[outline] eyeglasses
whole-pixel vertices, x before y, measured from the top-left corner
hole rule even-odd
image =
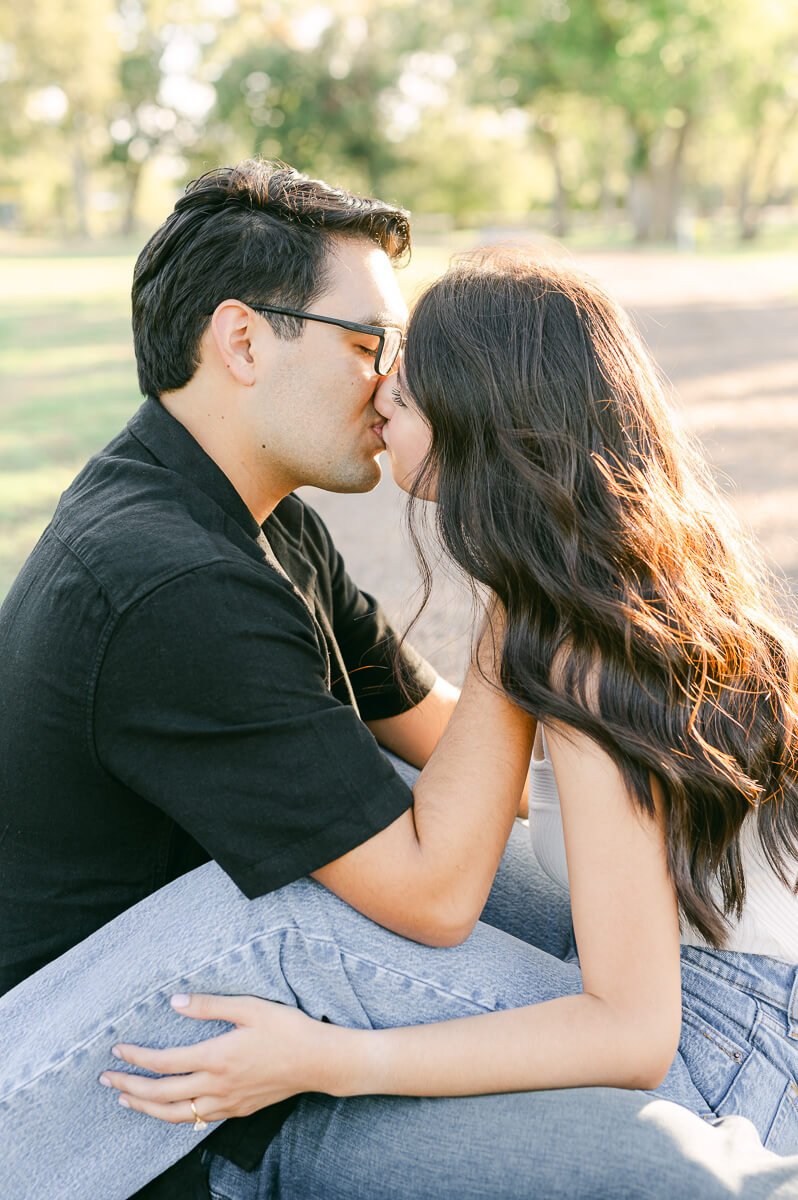
[[[337,326],[352,331],[378,338],[378,346],[375,352],[375,373],[381,376],[391,375],[399,354],[406,340],[402,330],[398,327],[389,326],[381,327],[351,322],[298,310],[271,305],[262,305],[252,304],[248,306],[259,312],[270,312],[302,319],[313,320]]]

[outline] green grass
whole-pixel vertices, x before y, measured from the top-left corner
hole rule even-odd
[[[123,252],[99,254],[32,251],[3,256],[4,289],[0,305],[0,374],[4,381],[0,403],[0,598],[5,594],[19,567],[51,515],[59,496],[85,461],[121,427],[140,402],[133,357],[128,297],[134,259],[126,248]]]

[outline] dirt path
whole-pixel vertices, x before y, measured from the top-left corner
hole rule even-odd
[[[786,578],[791,602],[798,604],[798,255],[767,257],[684,258],[670,255],[594,254],[580,257],[579,262],[631,309],[660,366],[673,384],[690,428],[699,436],[730,500],[764,547],[769,560]],[[402,500],[386,469],[382,483],[368,496],[337,496],[306,488],[307,497],[325,517],[356,581],[379,596],[393,616],[413,611],[412,595],[417,578],[412,556],[400,531]],[[441,672],[460,682],[467,654],[468,605],[463,590],[443,578],[413,639]]]

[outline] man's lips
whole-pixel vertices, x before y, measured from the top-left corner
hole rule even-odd
[[[385,422],[381,422],[376,424],[371,427],[372,429],[383,445],[385,445],[384,434]]]

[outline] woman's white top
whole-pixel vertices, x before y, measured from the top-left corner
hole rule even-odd
[[[757,835],[753,813],[745,819],[741,832],[741,853],[746,882],[746,896],[742,917],[732,924],[724,950],[766,955],[798,963],[798,897],[778,879],[765,858]],[[534,854],[541,867],[552,880],[568,891],[569,885],[559,794],[544,730],[540,725],[544,757],[541,761],[533,758],[530,768],[529,803],[529,829]],[[711,948],[688,922],[683,922],[681,944]],[[798,875],[798,859],[794,869]]]

